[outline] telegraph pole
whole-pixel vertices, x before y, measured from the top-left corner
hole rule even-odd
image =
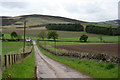
[[[24,23],[24,43],[23,50],[23,54],[25,51],[25,40],[26,42],[25,38],[26,26],[26,20]]]

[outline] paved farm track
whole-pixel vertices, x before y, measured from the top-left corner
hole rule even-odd
[[[40,51],[36,45],[35,41],[33,41],[34,46],[35,58],[36,73],[37,78],[90,78],[88,76],[84,75],[79,72],[64,65],[59,63],[60,62],[57,62],[49,58],[40,52]]]

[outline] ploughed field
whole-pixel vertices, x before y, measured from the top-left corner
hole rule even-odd
[[[83,44],[79,45],[66,45],[60,46],[56,46],[57,49],[64,49],[68,51],[74,51],[84,53],[95,53],[93,54],[100,53],[105,53],[109,55],[116,55],[117,57],[118,53],[118,44]]]

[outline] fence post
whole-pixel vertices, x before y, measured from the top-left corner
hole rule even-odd
[[[20,54],[18,54],[18,61],[20,61]]]
[[[11,59],[12,57],[11,61],[12,59],[12,66],[14,62],[13,61],[13,54],[11,54]]]
[[[16,57],[14,53],[14,64],[16,61]]]
[[[18,55],[16,53],[16,61],[18,61]]]
[[[11,64],[10,55],[8,55],[8,57],[9,67]]]
[[[4,55],[5,61],[5,67],[7,67],[7,55]]]
[[[21,60],[21,54],[19,54],[19,60]]]

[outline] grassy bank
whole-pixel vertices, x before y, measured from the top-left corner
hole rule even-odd
[[[29,55],[31,56],[29,56],[20,62],[14,64],[8,68],[4,70],[3,71],[3,75],[2,76],[3,78],[7,78],[9,73],[10,75],[11,73],[11,78],[33,78],[34,76],[34,61],[35,63],[34,58],[34,49],[31,54]]]
[[[40,51],[44,54],[50,58],[55,60],[70,67],[75,69],[83,73],[84,74],[88,75],[95,78],[117,78],[118,76],[118,67],[112,64],[107,64],[100,62],[92,61],[88,60],[84,60],[74,59],[64,57],[56,56],[52,54],[45,51],[39,47]]]

